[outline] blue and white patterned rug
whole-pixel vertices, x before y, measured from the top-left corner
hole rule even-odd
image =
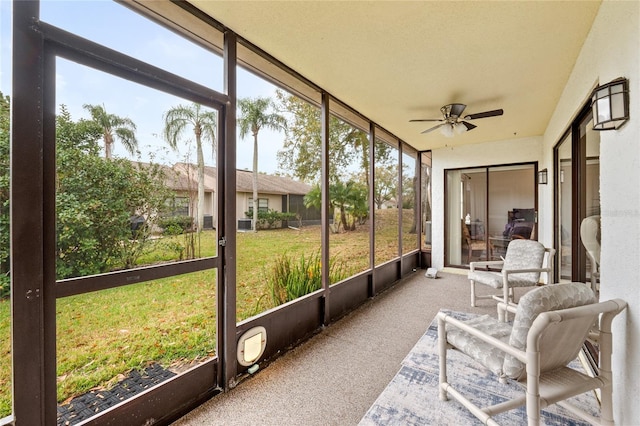
[[[426,332],[403,361],[400,370],[377,399],[359,423],[361,426],[414,425],[476,425],[483,424],[452,397],[449,401],[440,401],[438,394],[438,374],[437,321],[434,319]],[[449,351],[447,357],[448,379],[459,391],[477,405],[483,406],[495,404],[522,394],[522,389],[515,383],[500,384],[494,374],[457,351]],[[542,411],[542,425],[588,425],[560,407],[554,405]],[[525,407],[521,407],[493,417],[497,422],[504,425],[519,425],[527,423]],[[600,414],[597,402],[592,392],[570,399],[572,404],[582,408],[588,407],[587,411],[594,415]],[[469,318],[474,315],[447,311],[459,319]]]

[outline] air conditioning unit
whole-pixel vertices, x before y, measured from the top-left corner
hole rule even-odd
[[[252,219],[238,219],[238,224],[237,229],[240,230],[251,230],[252,228]]]

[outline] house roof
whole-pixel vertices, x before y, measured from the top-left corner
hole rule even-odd
[[[280,194],[305,195],[311,190],[311,186],[307,184],[285,176],[278,176],[259,173],[258,178],[258,192],[262,194]],[[173,189],[186,191],[190,189],[194,191],[197,189],[197,169],[195,165],[186,163],[177,163],[171,167],[166,166],[167,186]],[[236,175],[236,187],[238,192],[253,192],[253,172],[245,170],[237,170]],[[213,192],[217,189],[216,181],[217,167],[205,166],[204,173],[205,191]]]
[[[198,185],[198,173],[196,165],[192,164],[179,162],[175,164],[171,168],[172,174],[178,178],[169,178],[172,179],[176,179],[172,182],[168,181],[168,185],[175,182],[181,185],[173,188],[188,191],[197,191]],[[217,184],[215,168],[205,166],[204,175],[204,187],[206,192],[216,192]]]
[[[311,190],[311,186],[303,182],[297,181],[285,176],[270,175],[258,173],[258,193],[281,194],[290,194],[305,195]],[[245,170],[237,170],[236,176],[237,180],[237,192],[253,192],[253,172]]]
[[[314,83],[419,150],[543,135],[600,6],[600,1],[328,1],[223,1],[189,0],[192,4]],[[474,120],[477,129],[452,138],[445,138],[438,131],[420,134],[434,123],[409,123],[410,118],[441,118],[440,107],[452,103],[468,104],[465,114],[503,108],[504,116]]]
[[[153,164],[161,169],[164,175],[164,181],[166,186],[174,190],[188,190],[189,187],[197,188],[196,181],[191,182],[188,178],[188,175],[181,170],[181,168],[176,168],[176,166],[170,166],[162,164]],[[131,161],[135,166],[142,168],[151,167],[150,163]]]

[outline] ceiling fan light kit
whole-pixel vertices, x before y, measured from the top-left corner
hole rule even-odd
[[[462,134],[469,130],[464,122],[457,122],[459,123],[448,124],[448,123],[440,127],[440,133],[446,137],[451,137]],[[471,129],[476,127],[472,125]],[[471,123],[466,123],[467,125]]]
[[[450,125],[448,124],[441,126],[440,129],[441,134],[445,136],[446,137],[453,137],[454,135],[454,133],[453,124]]]
[[[456,134],[461,134],[478,127],[467,120],[471,120],[499,116],[503,114],[503,110],[499,109],[466,115],[461,119],[462,114],[466,108],[465,104],[454,103],[441,107],[442,119],[414,119],[409,122],[439,122],[441,123],[420,133],[428,133],[439,128],[442,134],[446,137],[452,137]]]

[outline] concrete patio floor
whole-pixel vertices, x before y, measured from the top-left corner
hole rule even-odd
[[[372,299],[356,310],[323,330],[312,338],[282,356],[228,392],[217,396],[175,422],[174,426],[217,425],[356,425],[397,372],[403,359],[423,334],[438,311],[442,308],[467,312],[496,314],[496,304],[492,301],[481,301],[479,307],[470,308],[469,283],[466,277],[466,270],[451,270],[440,272],[437,279],[425,278],[425,270],[419,270],[384,293]]]

